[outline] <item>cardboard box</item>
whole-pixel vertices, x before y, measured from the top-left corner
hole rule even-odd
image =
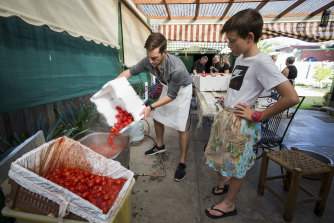
[[[202,75],[195,75],[193,76],[193,80],[195,87],[201,91],[227,91],[230,78],[230,74],[223,74],[225,75],[217,74],[205,74],[207,75],[203,77]]]
[[[120,131],[121,133],[142,119],[144,115],[139,115],[145,107],[143,102],[125,77],[115,79],[105,84],[102,89],[92,96],[90,100],[97,106],[97,111],[105,117],[107,123],[111,128],[117,122],[116,115],[118,112],[115,106],[118,106],[125,110],[129,113],[134,117],[134,121]]]

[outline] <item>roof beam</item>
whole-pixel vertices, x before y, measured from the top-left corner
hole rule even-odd
[[[166,1],[166,4],[196,4],[198,0],[133,0],[133,3],[136,4],[165,4]],[[199,3],[228,3],[231,1],[229,0],[199,0]],[[255,2],[272,1],[281,1],[279,0],[234,0],[235,3]]]
[[[255,10],[258,11],[260,11],[262,7],[263,8],[269,1],[270,0],[265,0],[259,4]]]
[[[235,0],[229,0],[228,6],[226,8],[223,14],[220,19],[221,20],[223,20],[227,14],[231,7],[234,1]]]
[[[331,2],[320,8],[308,15],[308,18],[310,18],[318,14],[326,9],[330,8],[330,7],[334,6],[334,1]]]
[[[171,20],[171,15],[170,10],[167,3],[166,2],[168,1],[164,0],[164,5],[165,5],[168,16],[168,19]]]
[[[277,16],[276,17],[275,19],[279,19],[295,8],[304,2],[306,0],[299,0],[296,2],[288,8],[282,12]]]
[[[196,10],[194,20],[197,20],[199,12],[200,2],[200,0],[196,0]]]

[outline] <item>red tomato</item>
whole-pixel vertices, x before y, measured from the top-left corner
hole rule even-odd
[[[120,134],[119,131],[115,131],[115,135],[118,136]]]
[[[90,188],[92,188],[94,185],[94,181],[92,180],[88,180],[87,182],[87,186]]]
[[[116,130],[115,128],[111,128],[110,130],[113,134]]]
[[[90,173],[87,171],[85,171],[84,170],[83,175],[86,177],[90,176]]]
[[[116,185],[120,185],[122,182],[122,180],[120,179],[115,179],[114,184]]]
[[[109,144],[113,144],[113,140],[111,139],[109,139]]]
[[[114,135],[112,134],[110,134],[109,137],[111,140],[114,139]],[[116,125],[116,124],[115,123],[115,125]]]
[[[61,170],[58,168],[54,168],[52,172],[53,175],[58,176],[61,174]]]
[[[87,199],[90,193],[87,191],[86,191],[82,194],[82,198]]]
[[[95,176],[94,183],[97,185],[101,184],[101,177],[99,176]]]
[[[110,195],[109,194],[105,194],[102,196],[102,200],[105,201],[109,200],[110,199]]]
[[[109,208],[105,206],[106,207],[102,207],[101,209],[103,212],[103,214],[107,214],[109,210]]]

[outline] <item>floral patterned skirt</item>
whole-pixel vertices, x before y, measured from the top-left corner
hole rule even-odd
[[[226,108],[216,116],[211,128],[210,136],[204,155],[204,159],[207,165],[213,168],[224,176],[243,178],[248,170],[255,164],[256,156],[253,150],[253,145],[259,140],[261,133],[261,128],[260,123],[252,122],[234,115],[232,109]]]

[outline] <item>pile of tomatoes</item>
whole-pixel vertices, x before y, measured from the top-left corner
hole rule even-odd
[[[115,115],[115,117],[117,120],[117,121],[111,129],[110,128],[111,133],[109,136],[109,143],[111,144],[111,148],[114,149],[117,147],[113,144],[114,135],[118,135],[120,134],[119,131],[120,131],[125,127],[132,123],[134,119],[132,115],[118,106],[117,106],[115,107],[118,112],[119,113]]]
[[[112,206],[125,182],[126,182],[126,179],[116,179],[110,178],[103,176],[92,174],[88,171],[85,171],[79,168],[71,168],[64,166],[66,167],[55,168],[50,172],[45,175],[45,178],[67,189],[93,204],[94,205],[102,210],[104,214],[108,213],[108,212]]]
[[[223,76],[225,75],[222,73],[211,73],[213,74],[207,73],[202,73],[201,76],[203,77],[210,76],[214,77],[218,75]]]

